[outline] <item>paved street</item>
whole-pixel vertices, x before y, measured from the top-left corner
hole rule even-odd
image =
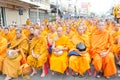
[[[92,76],[86,76],[83,78],[76,77],[70,76],[72,75],[66,76],[65,74],[55,73],[56,74],[54,76],[52,76],[50,71],[49,74],[44,78],[42,78],[40,77],[41,71],[39,71],[37,72],[39,73],[29,79],[32,80],[120,80],[120,77],[113,77],[109,79],[106,79],[103,77],[99,79]],[[4,80],[5,76],[3,75],[1,75],[0,78],[0,80]],[[23,80],[22,77],[19,77],[19,80]],[[14,80],[14,79],[13,78],[13,80]]]

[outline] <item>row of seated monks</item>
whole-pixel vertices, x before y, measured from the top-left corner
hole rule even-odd
[[[106,78],[110,78],[111,76],[115,76],[117,73],[116,63],[118,67],[119,65],[120,67],[120,56],[119,58],[120,52],[120,23],[116,23],[115,21],[107,19],[106,20],[97,18],[91,18],[85,19],[82,18],[78,19],[72,19],[62,20],[54,22],[44,22],[40,25],[36,24],[20,26],[14,27],[15,26],[4,27],[0,26],[0,70],[2,74],[6,75],[5,80],[9,80],[13,78],[18,79],[19,73],[21,68],[20,67],[24,65],[22,69],[22,73],[21,74],[24,72],[23,69],[26,66],[30,67],[31,73],[29,74],[31,77],[35,75],[42,68],[42,72],[41,77],[46,77],[44,76],[48,74],[48,69],[52,70],[51,71],[52,76],[53,75],[57,72],[62,74],[66,73],[66,76],[70,74],[74,76],[84,77],[86,72],[91,76],[92,75],[98,78],[102,76]],[[93,72],[91,69],[92,64],[94,68]],[[28,70],[25,70],[29,72],[29,69],[25,68]],[[72,72],[71,73],[68,71],[72,70]]]

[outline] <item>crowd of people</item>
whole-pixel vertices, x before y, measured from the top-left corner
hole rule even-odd
[[[51,73],[48,73],[54,75],[56,71],[62,74],[66,73],[66,75],[71,75],[75,76],[84,77],[85,76],[85,72],[87,72],[89,76],[94,76],[98,78],[102,76],[106,78],[110,78],[112,76],[116,76],[117,72],[117,70],[116,66],[120,66],[120,21],[116,22],[112,20],[108,19],[101,19],[94,17],[96,18],[90,18],[86,19],[82,18],[76,19],[69,19],[61,20],[54,22],[50,22],[46,20],[40,25],[36,23],[31,25],[28,21],[29,24],[15,27],[15,26],[4,27],[0,26],[0,70],[3,74],[7,75],[6,76],[5,80],[9,80],[13,78],[18,78],[19,74],[18,75],[19,70],[22,65],[26,64],[30,67],[32,71],[30,74],[31,77],[37,74],[37,70],[42,69],[42,72],[41,77],[45,77],[45,76],[48,72],[47,70],[51,69]],[[75,46],[80,43],[84,43],[86,46],[86,50],[82,51],[78,50]],[[71,51],[76,53],[80,55],[74,55],[68,56],[68,55]],[[94,66],[94,70],[92,73],[91,66],[92,65]],[[70,74],[69,70],[73,70]]]

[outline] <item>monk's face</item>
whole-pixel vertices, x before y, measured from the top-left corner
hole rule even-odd
[[[58,36],[62,36],[62,32],[63,33],[62,27],[59,27],[57,30],[57,32]]]
[[[44,26],[40,26],[40,31],[43,31],[44,30]]]
[[[11,25],[9,29],[11,30],[14,29],[13,25],[12,27]]]
[[[39,30],[35,30],[34,32],[34,36],[37,38],[39,38],[40,34],[40,31]]]
[[[97,27],[99,29],[97,30],[103,31],[105,28],[105,23],[104,22],[100,22]]]
[[[68,33],[70,32],[70,28],[68,26],[66,29],[67,34]]]
[[[30,28],[30,33],[33,34],[34,34],[34,28]]]
[[[56,28],[54,26],[51,26],[51,31],[54,31],[52,32],[56,31]]]
[[[78,26],[78,33],[80,34],[84,34],[85,30],[84,27],[80,26],[79,28]]]
[[[8,34],[9,30],[8,29],[4,29],[5,34]]]
[[[16,32],[16,38],[19,39],[21,38],[22,34],[19,30],[17,31]]]

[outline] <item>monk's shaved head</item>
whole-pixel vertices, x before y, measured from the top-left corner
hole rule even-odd
[[[39,37],[40,33],[40,30],[36,29],[35,31],[34,29],[34,35],[35,37]]]
[[[104,30],[106,25],[104,21],[100,21],[97,25],[97,28],[100,30]]]
[[[63,31],[62,27],[58,27],[57,29],[57,33],[59,37],[62,36],[63,32]]]
[[[62,31],[64,29],[62,27],[58,27],[57,30],[57,31],[60,30]]]
[[[86,30],[86,27],[83,25],[82,25],[78,27],[77,30],[79,34],[83,34]]]
[[[40,30],[36,29],[34,31],[35,34],[40,34]]]

